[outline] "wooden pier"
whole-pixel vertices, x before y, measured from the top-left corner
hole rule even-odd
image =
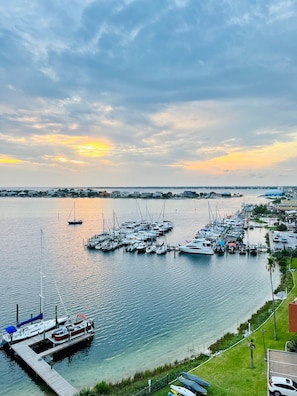
[[[44,357],[58,352],[91,338],[95,333],[88,333],[65,343],[48,349],[40,353],[34,352],[31,346],[40,342],[46,338],[46,334],[34,337],[11,345],[11,350],[29,367],[59,396],[73,396],[79,393],[77,389],[76,389],[59,374],[43,359]]]

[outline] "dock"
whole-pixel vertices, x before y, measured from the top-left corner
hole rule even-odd
[[[76,389],[67,381],[43,359],[46,356],[54,354],[81,342],[88,340],[95,334],[93,333],[88,333],[71,340],[63,344],[55,346],[39,353],[34,352],[34,350],[30,347],[40,342],[46,338],[46,334],[30,338],[21,342],[13,344],[10,347],[13,352],[40,378],[47,384],[49,388],[59,396],[73,396],[80,392]]]

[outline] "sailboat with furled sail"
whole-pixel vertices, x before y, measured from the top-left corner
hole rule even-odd
[[[83,223],[82,219],[77,219],[76,217],[75,208],[75,204],[74,202],[73,212],[73,216],[75,216],[71,219],[70,220],[70,216],[72,212],[71,211],[68,219],[68,224],[71,225],[76,225],[81,224]]]
[[[0,342],[0,347],[2,348],[8,345],[19,342],[43,333],[52,329],[61,324],[66,323],[67,317],[58,318],[57,314],[55,319],[44,320],[43,313],[43,304],[44,300],[43,289],[43,279],[45,276],[43,272],[43,265],[42,261],[43,251],[43,232],[41,229],[40,265],[40,313],[26,320],[19,322],[18,317],[18,304],[17,307],[17,312],[16,325],[12,325],[5,327],[5,331]]]

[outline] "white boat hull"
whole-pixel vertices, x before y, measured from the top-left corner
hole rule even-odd
[[[194,393],[188,389],[180,386],[171,385],[170,387],[173,391],[178,393],[179,395],[186,396],[196,396],[195,393]]]
[[[193,254],[208,255],[212,255],[215,253],[212,250],[208,251],[195,248],[190,248],[186,246],[180,246],[179,251],[180,249],[180,252]]]
[[[55,319],[48,320],[42,321],[25,326],[18,329],[14,333],[8,334],[4,334],[1,341],[0,346],[3,347],[8,344],[12,344],[23,341],[23,340],[31,338],[40,334],[42,334],[56,327],[57,323]],[[66,322],[67,318],[68,317],[58,318],[58,324],[62,324]]]
[[[189,242],[185,245],[180,245],[179,247],[179,251],[185,253],[195,254],[206,255],[213,255],[214,251],[212,247],[211,242],[203,238],[194,238]]]

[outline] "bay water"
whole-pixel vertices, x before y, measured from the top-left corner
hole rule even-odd
[[[74,203],[73,198],[0,198],[0,214],[1,230],[0,247],[1,287],[0,328],[15,323],[16,303],[21,321],[39,312],[40,274],[40,234],[43,233],[43,250],[42,259],[44,271],[45,318],[54,317],[56,305],[59,315],[83,313],[95,320],[96,333],[91,343],[68,356],[53,362],[53,368],[57,371],[78,390],[103,381],[115,382],[139,372],[207,351],[208,346],[229,331],[234,331],[271,297],[270,279],[266,268],[267,254],[262,253],[255,257],[235,255],[213,256],[188,255],[170,252],[163,256],[129,253],[122,248],[111,252],[105,252],[86,249],[85,244],[88,238],[125,221],[142,219],[155,220],[172,220],[175,228],[164,237],[169,245],[182,244],[193,237],[199,229],[209,222],[211,216],[225,216],[235,214],[243,203],[265,203],[262,190],[242,190],[243,197],[209,199],[174,199],[165,201],[158,199],[143,199],[75,198],[76,216],[83,219],[83,225],[69,226],[67,220]],[[0,350],[0,395],[52,395],[49,390],[26,372],[22,366],[4,352]],[[262,227],[247,231],[246,243],[265,243],[266,230]],[[273,280],[276,287],[279,281],[279,273],[275,271]]]

